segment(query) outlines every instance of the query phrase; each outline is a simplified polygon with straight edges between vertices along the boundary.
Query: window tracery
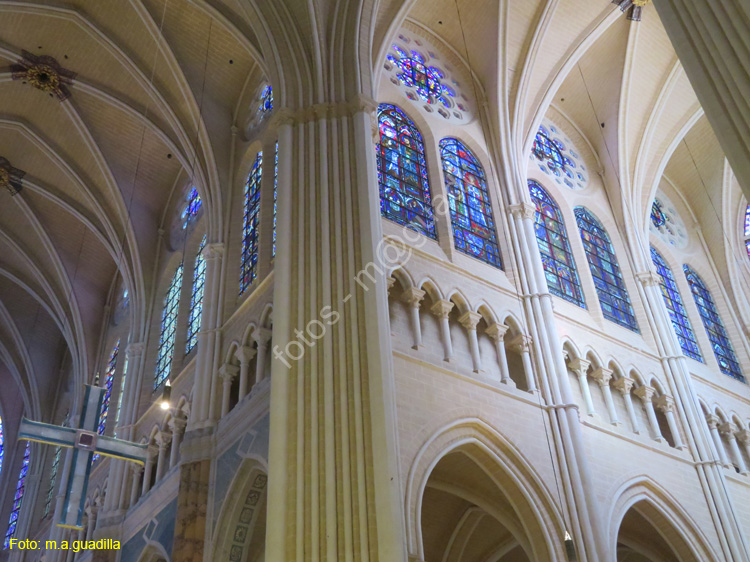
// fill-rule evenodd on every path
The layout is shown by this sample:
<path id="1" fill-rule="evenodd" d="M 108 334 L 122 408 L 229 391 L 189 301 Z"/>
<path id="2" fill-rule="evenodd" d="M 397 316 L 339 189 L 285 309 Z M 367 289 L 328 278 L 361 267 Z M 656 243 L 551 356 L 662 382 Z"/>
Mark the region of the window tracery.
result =
<path id="1" fill-rule="evenodd" d="M 381 213 L 383 217 L 421 233 L 433 239 L 437 239 L 423 141 L 419 130 L 400 108 L 389 104 L 381 104 L 378 109 L 380 141 L 377 146 L 378 181 L 380 186 Z"/>
<path id="2" fill-rule="evenodd" d="M 240 295 L 251 285 L 257 276 L 259 242 L 259 227 L 262 173 L 263 169 L 263 154 L 261 150 L 257 155 L 247 179 L 245 189 L 242 252 L 240 291 Z"/>
<path id="3" fill-rule="evenodd" d="M 191 223 L 197 218 L 202 206 L 202 201 L 199 195 L 196 187 L 192 187 L 186 197 L 186 202 L 181 215 L 182 225 L 182 229 L 186 230 Z"/>
<path id="4" fill-rule="evenodd" d="M 120 340 L 118 339 L 109 357 L 105 373 L 104 384 L 104 393 L 100 410 L 99 423 L 97 430 L 99 435 L 104 435 L 106 429 L 106 425 L 111 397 L 119 350 Z M 100 455 L 96 452 L 92 457 L 92 464 L 97 461 Z"/>
<path id="5" fill-rule="evenodd" d="M 688 242 L 687 231 L 684 224 L 671 201 L 667 196 L 659 192 L 653 202 L 650 214 L 650 231 L 663 240 L 671 245 L 681 249 L 686 247 Z"/>
<path id="6" fill-rule="evenodd" d="M 571 252 L 563 219 L 556 204 L 542 186 L 533 180 L 528 180 L 531 197 L 536 207 L 535 222 L 535 231 L 548 286 L 551 293 L 582 307 L 586 307 L 574 259 Z"/>
<path id="7" fill-rule="evenodd" d="M 579 151 L 575 147 L 572 141 L 549 119 L 545 119 L 537 132 L 532 148 L 530 158 L 539 169 L 554 180 L 558 184 L 576 190 L 583 190 L 588 185 L 588 172 Z"/>
<path id="8" fill-rule="evenodd" d="M 182 285 L 183 266 L 181 262 L 174 273 L 164 299 L 161 323 L 161 332 L 157 355 L 156 368 L 154 383 L 154 390 L 158 389 L 161 385 L 170 375 L 173 359 L 181 289 Z"/>
<path id="9" fill-rule="evenodd" d="M 208 238 L 204 235 L 196 255 L 193 273 L 193 282 L 189 312 L 188 325 L 188 331 L 186 341 L 186 354 L 189 354 L 196 346 L 198 342 L 198 333 L 200 330 L 203 304 L 206 264 L 203 254 L 206 244 Z"/>
<path id="10" fill-rule="evenodd" d="M 265 85 L 261 91 L 257 112 L 262 115 L 269 113 L 273 110 L 273 91 L 271 85 Z"/>
<path id="11" fill-rule="evenodd" d="M 448 193 L 455 245 L 458 250 L 498 268 L 503 269 L 497 239 L 490 198 L 483 168 L 471 151 L 456 138 L 444 138 L 439 144 L 446 185 L 446 189 Z"/>
<path id="12" fill-rule="evenodd" d="M 700 276 L 688 265 L 684 265 L 683 268 L 697 307 L 721 371 L 725 374 L 743 382 L 745 380 L 740 369 L 739 364 L 730 341 L 711 294 Z"/>
<path id="13" fill-rule="evenodd" d="M 586 209 L 578 206 L 575 210 L 576 219 L 604 317 L 635 332 L 639 331 L 637 322 L 614 250 L 608 234 L 599 221 Z"/>
<path id="14" fill-rule="evenodd" d="M 672 272 L 664 258 L 651 246 L 651 258 L 660 279 L 660 287 L 671 322 L 676 336 L 682 350 L 687 356 L 698 361 L 703 362 L 696 338 L 684 307 L 681 296 Z"/>

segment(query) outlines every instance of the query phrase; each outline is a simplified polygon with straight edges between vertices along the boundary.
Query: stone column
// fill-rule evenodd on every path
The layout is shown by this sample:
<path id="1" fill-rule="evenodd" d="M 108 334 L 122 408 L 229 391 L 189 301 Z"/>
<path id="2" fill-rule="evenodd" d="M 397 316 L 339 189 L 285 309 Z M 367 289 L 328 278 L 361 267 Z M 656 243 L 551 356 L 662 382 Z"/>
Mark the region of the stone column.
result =
<path id="1" fill-rule="evenodd" d="M 92 540 L 95 528 L 96 522 L 96 516 L 98 511 L 98 507 L 92 503 L 86 511 L 88 518 L 86 529 L 86 536 L 85 540 Z"/>
<path id="2" fill-rule="evenodd" d="M 632 402 L 631 391 L 635 381 L 631 377 L 623 376 L 615 380 L 615 382 L 611 385 L 622 394 L 630 422 L 634 433 L 639 434 L 640 430 L 638 422 Z"/>
<path id="3" fill-rule="evenodd" d="M 158 453 L 156 471 L 156 482 L 161 481 L 168 468 L 168 460 L 166 456 L 166 446 L 172 442 L 172 434 L 168 431 L 160 431 L 157 437 Z"/>
<path id="4" fill-rule="evenodd" d="M 414 287 L 411 287 L 403 292 L 400 299 L 408 305 L 410 313 L 410 323 L 412 331 L 414 335 L 414 343 L 412 346 L 413 349 L 419 349 L 422 345 L 422 337 L 419 311 L 421 302 L 425 295 L 425 291 L 419 289 Z"/>
<path id="5" fill-rule="evenodd" d="M 498 362 L 501 374 L 501 382 L 505 384 L 510 384 L 515 385 L 510 378 L 507 358 L 507 354 L 504 341 L 504 337 L 508 330 L 507 325 L 496 323 L 487 328 L 486 332 L 495 344 Z"/>
<path id="6" fill-rule="evenodd" d="M 532 340 L 530 336 L 521 333 L 520 335 L 516 336 L 511 343 L 511 348 L 520 355 L 524 369 L 528 390 L 531 394 L 537 390 L 534 375 L 530 358 L 530 348 Z"/>
<path id="7" fill-rule="evenodd" d="M 138 502 L 139 496 L 139 492 L 142 486 L 140 478 L 144 473 L 144 467 L 133 463 L 129 466 L 131 466 L 132 474 L 132 478 L 130 498 L 129 507 L 133 507 Z"/>
<path id="8" fill-rule="evenodd" d="M 727 456 L 723 441 L 719 429 L 720 421 L 719 417 L 713 414 L 706 415 L 706 421 L 710 430 L 719 459 L 720 462 L 723 466 L 728 468 L 732 466 L 730 461 Z"/>
<path id="9" fill-rule="evenodd" d="M 727 422 L 719 426 L 719 431 L 727 440 L 729 444 L 735 466 L 739 468 L 740 473 L 745 474 L 749 471 L 745 463 L 737 443 L 736 435 L 735 435 L 738 429 L 735 423 Z"/>
<path id="10" fill-rule="evenodd" d="M 675 419 L 674 410 L 675 406 L 674 399 L 666 394 L 656 399 L 656 407 L 665 414 L 669 428 L 673 438 L 675 448 L 681 449 L 685 447 L 682 441 L 681 435 Z"/>
<path id="11" fill-rule="evenodd" d="M 431 311 L 435 317 L 439 319 L 440 327 L 441 339 L 444 351 L 444 361 L 449 362 L 453 356 L 452 342 L 450 332 L 449 315 L 455 304 L 446 300 L 439 300 L 431 306 Z"/>
<path id="12" fill-rule="evenodd" d="M 210 480 L 210 459 L 185 463 L 181 466 L 179 490 L 177 500 L 177 513 L 175 524 L 172 560 L 197 561 L 204 559 L 204 544 L 206 532 L 206 518 Z"/>
<path id="13" fill-rule="evenodd" d="M 272 331 L 266 328 L 259 328 L 253 333 L 253 337 L 257 345 L 257 354 L 255 380 L 255 385 L 265 378 L 265 368 L 268 344 L 272 337 Z"/>
<path id="14" fill-rule="evenodd" d="M 256 349 L 248 346 L 241 346 L 235 353 L 235 358 L 240 362 L 239 373 L 239 399 L 240 401 L 248 394 L 249 370 L 250 363 L 257 353 Z"/>
<path id="15" fill-rule="evenodd" d="M 747 456 L 750 460 L 750 430 L 745 429 L 738 432 L 737 437 L 738 440 L 743 446 Z M 750 469 L 747 465 L 745 466 Z"/>
<path id="16" fill-rule="evenodd" d="M 592 399 L 587 375 L 590 364 L 588 360 L 578 358 L 568 361 L 567 365 L 570 370 L 577 375 L 587 415 L 593 416 L 595 412 Z"/>
<path id="17" fill-rule="evenodd" d="M 652 400 L 656 392 L 654 388 L 646 385 L 638 387 L 635 391 L 635 394 L 640 398 L 644 406 L 650 426 L 650 434 L 654 440 L 661 442 L 662 438 L 655 412 Z"/>
<path id="18" fill-rule="evenodd" d="M 234 379 L 240 373 L 240 368 L 234 365 L 228 364 L 224 364 L 219 371 L 219 376 L 222 381 L 222 397 L 221 418 L 225 417 L 229 412 L 230 406 L 231 390 Z"/>
<path id="19" fill-rule="evenodd" d="M 179 450 L 181 443 L 183 433 L 188 422 L 181 411 L 175 411 L 169 423 L 169 426 L 171 430 L 172 440 L 170 455 L 170 461 L 169 465 L 170 469 L 177 465 L 179 458 Z"/>
<path id="20" fill-rule="evenodd" d="M 158 452 L 158 449 L 153 445 L 148 445 L 148 455 L 145 463 L 144 474 L 143 472 L 142 490 L 141 495 L 143 496 L 147 494 L 150 489 L 150 484 L 152 472 L 154 468 L 154 458 Z"/>
<path id="21" fill-rule="evenodd" d="M 609 369 L 599 367 L 592 372 L 592 377 L 599 385 L 602 391 L 611 424 L 616 425 L 619 423 L 618 421 L 610 386 L 610 381 L 614 373 Z"/>
<path id="22" fill-rule="evenodd" d="M 459 321 L 463 327 L 467 330 L 469 340 L 471 357 L 472 357 L 473 370 L 475 373 L 479 373 L 481 369 L 481 359 L 480 355 L 476 328 L 479 322 L 483 318 L 480 314 L 470 311 L 468 311 L 459 317 Z"/>

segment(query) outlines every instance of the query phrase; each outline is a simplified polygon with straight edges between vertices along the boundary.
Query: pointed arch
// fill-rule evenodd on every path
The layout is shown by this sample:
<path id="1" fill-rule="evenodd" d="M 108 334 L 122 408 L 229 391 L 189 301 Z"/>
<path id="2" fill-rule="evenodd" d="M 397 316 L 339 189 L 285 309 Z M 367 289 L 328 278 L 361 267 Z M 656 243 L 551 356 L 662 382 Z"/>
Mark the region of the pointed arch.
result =
<path id="1" fill-rule="evenodd" d="M 502 263 L 498 243 L 490 196 L 483 167 L 470 149 L 457 138 L 447 137 L 440 141 L 439 145 L 446 189 L 448 196 L 455 248 L 460 251 L 496 267 L 502 270 Z"/>
<path id="2" fill-rule="evenodd" d="M 616 255 L 608 234 L 598 219 L 586 207 L 576 207 L 574 212 L 581 237 L 604 317 L 613 322 L 638 333 L 639 329 Z"/>
<path id="3" fill-rule="evenodd" d="M 745 382 L 745 378 L 742 373 L 732 345 L 719 314 L 712 296 L 702 278 L 686 263 L 683 268 L 697 307 L 699 311 L 702 321 L 721 371 L 725 374 L 740 381 Z"/>
<path id="4" fill-rule="evenodd" d="M 378 109 L 379 137 L 380 141 L 377 146 L 377 165 L 380 193 L 381 213 L 383 217 L 437 240 L 437 236 L 432 205 L 432 199 L 422 136 L 415 124 L 399 107 L 391 104 L 381 104 Z"/>
<path id="5" fill-rule="evenodd" d="M 531 198 L 536 207 L 535 222 L 535 230 L 549 291 L 553 294 L 581 307 L 586 309 L 586 305 L 575 263 L 570 247 L 564 221 L 557 204 L 543 187 L 537 182 L 533 180 L 527 180 Z"/>
<path id="6" fill-rule="evenodd" d="M 686 355 L 698 361 L 703 362 L 701 353 L 678 288 L 671 269 L 663 257 L 655 248 L 651 245 L 651 257 L 657 273 L 663 298 L 676 336 L 682 350 Z"/>

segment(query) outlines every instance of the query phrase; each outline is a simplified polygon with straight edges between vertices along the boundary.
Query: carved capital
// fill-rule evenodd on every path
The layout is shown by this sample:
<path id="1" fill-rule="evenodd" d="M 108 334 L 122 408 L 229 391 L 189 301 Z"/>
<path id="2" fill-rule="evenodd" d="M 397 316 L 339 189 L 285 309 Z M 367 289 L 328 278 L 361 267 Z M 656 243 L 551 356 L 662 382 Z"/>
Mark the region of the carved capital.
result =
<path id="1" fill-rule="evenodd" d="M 590 366 L 590 362 L 585 359 L 577 358 L 568 361 L 567 365 L 570 370 L 579 376 L 585 376 Z"/>
<path id="2" fill-rule="evenodd" d="M 706 416 L 706 420 L 707 424 L 711 430 L 716 429 L 718 429 L 719 424 L 720 420 L 717 415 L 711 414 L 707 414 Z"/>
<path id="3" fill-rule="evenodd" d="M 662 395 L 656 399 L 655 404 L 656 408 L 665 413 L 674 411 L 675 404 L 674 399 L 670 396 L 666 395 Z"/>
<path id="4" fill-rule="evenodd" d="M 388 277 L 386 280 L 387 286 L 387 290 L 389 294 L 390 292 L 390 291 L 395 284 L 396 283 L 396 279 L 393 277 Z"/>
<path id="5" fill-rule="evenodd" d="M 235 352 L 235 358 L 242 364 L 248 364 L 255 356 L 257 352 L 257 349 L 247 346 L 240 346 Z"/>
<path id="6" fill-rule="evenodd" d="M 430 309 L 433 315 L 441 319 L 447 318 L 450 313 L 454 307 L 454 303 L 450 301 L 444 300 L 438 300 Z"/>
<path id="7" fill-rule="evenodd" d="M 141 342 L 135 342 L 128 344 L 126 351 L 126 355 L 129 359 L 133 359 L 135 357 L 143 355 L 145 348 L 145 343 Z"/>
<path id="8" fill-rule="evenodd" d="M 626 376 L 622 376 L 614 381 L 611 385 L 622 394 L 625 395 L 629 394 L 633 386 L 635 381 L 631 378 Z"/>
<path id="9" fill-rule="evenodd" d="M 219 259 L 223 257 L 225 250 L 225 245 L 222 243 L 211 243 L 207 244 L 203 251 L 204 260 L 209 261 Z"/>
<path id="10" fill-rule="evenodd" d="M 737 439 L 742 443 L 747 446 L 750 445 L 750 430 L 746 429 L 743 429 L 737 433 Z"/>
<path id="11" fill-rule="evenodd" d="M 239 373 L 239 367 L 231 364 L 223 364 L 219 371 L 219 375 L 223 380 L 231 382 Z"/>
<path id="12" fill-rule="evenodd" d="M 508 212 L 513 216 L 517 218 L 524 219 L 534 219 L 536 212 L 536 208 L 533 204 L 524 202 L 519 204 L 513 205 L 508 207 Z"/>
<path id="13" fill-rule="evenodd" d="M 650 402 L 655 394 L 655 388 L 645 385 L 637 388 L 633 393 L 640 398 L 644 403 Z"/>
<path id="14" fill-rule="evenodd" d="M 171 443 L 172 439 L 172 435 L 171 431 L 163 430 L 157 434 L 156 439 L 159 449 L 162 450 Z"/>
<path id="15" fill-rule="evenodd" d="M 532 341 L 531 337 L 525 334 L 520 334 L 509 342 L 512 350 L 520 354 L 527 353 L 529 352 Z"/>
<path id="16" fill-rule="evenodd" d="M 253 333 L 253 340 L 257 343 L 259 347 L 264 346 L 271 340 L 272 336 L 272 330 L 265 328 L 261 327 L 256 329 Z"/>
<path id="17" fill-rule="evenodd" d="M 592 377 L 600 386 L 604 386 L 608 385 L 613 375 L 613 371 L 609 369 L 600 367 L 592 371 Z"/>
<path id="18" fill-rule="evenodd" d="M 731 422 L 726 422 L 721 424 L 718 428 L 721 434 L 726 436 L 731 439 L 735 439 L 735 435 L 738 430 L 737 425 Z"/>
<path id="19" fill-rule="evenodd" d="M 486 332 L 489 337 L 495 341 L 503 341 L 505 335 L 510 328 L 504 324 L 496 323 L 487 328 Z"/>
<path id="20" fill-rule="evenodd" d="M 179 434 L 183 432 L 187 424 L 187 418 L 184 413 L 179 410 L 173 412 L 173 416 L 169 422 L 169 427 L 173 434 Z"/>
<path id="21" fill-rule="evenodd" d="M 471 311 L 467 311 L 467 312 L 460 316 L 458 320 L 466 330 L 476 330 L 476 326 L 482 318 L 480 314 Z"/>
<path id="22" fill-rule="evenodd" d="M 660 282 L 659 276 L 655 272 L 651 271 L 642 272 L 636 273 L 636 277 L 641 284 L 645 287 L 650 286 L 658 286 Z"/>
<path id="23" fill-rule="evenodd" d="M 411 287 L 411 288 L 404 290 L 400 298 L 403 302 L 407 304 L 413 308 L 419 308 L 420 304 L 422 300 L 426 294 L 423 290 L 417 288 Z"/>

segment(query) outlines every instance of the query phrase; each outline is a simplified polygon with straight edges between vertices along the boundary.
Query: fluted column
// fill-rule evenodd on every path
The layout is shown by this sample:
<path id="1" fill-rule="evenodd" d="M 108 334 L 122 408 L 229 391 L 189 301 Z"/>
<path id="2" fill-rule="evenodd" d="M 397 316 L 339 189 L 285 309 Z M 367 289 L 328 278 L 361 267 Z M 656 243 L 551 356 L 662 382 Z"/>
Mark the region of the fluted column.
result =
<path id="1" fill-rule="evenodd" d="M 486 329 L 486 333 L 493 341 L 495 345 L 501 376 L 501 382 L 505 384 L 514 384 L 510 378 L 507 358 L 507 354 L 504 341 L 504 337 L 508 330 L 508 326 L 502 324 L 496 323 Z"/>
<path id="2" fill-rule="evenodd" d="M 410 324 L 412 332 L 414 336 L 414 341 L 412 348 L 416 350 L 422 346 L 422 338 L 420 318 L 419 312 L 421 303 L 426 293 L 422 290 L 414 287 L 411 287 L 403 292 L 401 296 L 401 300 L 408 305 L 410 316 Z"/>
<path id="3" fill-rule="evenodd" d="M 470 311 L 468 311 L 457 319 L 466 330 L 468 335 L 473 368 L 474 373 L 479 373 L 481 369 L 481 360 L 477 336 L 477 326 L 482 317 L 480 314 Z"/>
<path id="4" fill-rule="evenodd" d="M 258 328 L 253 334 L 254 341 L 257 343 L 257 354 L 255 380 L 255 384 L 257 384 L 265 378 L 265 368 L 268 344 L 272 337 L 272 331 L 266 328 Z"/>
<path id="5" fill-rule="evenodd" d="M 713 414 L 706 415 L 706 420 L 720 461 L 723 466 L 728 468 L 731 467 L 731 462 L 727 456 L 723 441 L 719 429 L 720 421 L 719 417 Z"/>
<path id="6" fill-rule="evenodd" d="M 634 433 L 639 433 L 640 429 L 632 402 L 631 391 L 635 381 L 631 377 L 623 376 L 615 380 L 612 384 L 613 387 L 620 392 L 624 400 L 627 413 Z"/>
<path id="7" fill-rule="evenodd" d="M 223 392 L 222 392 L 221 415 L 222 418 L 228 414 L 230 409 L 230 402 L 232 385 L 235 378 L 240 373 L 240 368 L 234 365 L 228 364 L 224 364 L 219 371 L 219 376 L 222 382 L 222 386 Z"/>
<path id="8" fill-rule="evenodd" d="M 166 456 L 166 448 L 168 444 L 171 444 L 172 440 L 172 434 L 168 431 L 160 431 L 157 438 L 158 449 L 156 480 L 157 482 L 161 481 L 168 468 L 168 460 Z"/>
<path id="9" fill-rule="evenodd" d="M 520 334 L 513 339 L 511 343 L 511 349 L 520 355 L 524 369 L 528 392 L 533 392 L 537 391 L 534 375 L 530 358 L 530 349 L 532 340 L 530 336 L 524 334 Z"/>
<path id="10" fill-rule="evenodd" d="M 453 356 L 452 342 L 450 332 L 449 315 L 455 304 L 446 300 L 438 300 L 431 308 L 432 314 L 439 320 L 441 339 L 444 351 L 444 361 L 449 362 Z"/>
<path id="11" fill-rule="evenodd" d="M 745 474 L 749 471 L 745 463 L 737 443 L 736 435 L 735 435 L 738 429 L 735 423 L 727 422 L 719 426 L 719 431 L 727 440 L 729 444 L 735 466 L 739 469 L 740 473 Z"/>
<path id="12" fill-rule="evenodd" d="M 649 423 L 650 434 L 653 439 L 659 441 L 663 440 L 661 434 L 652 399 L 656 392 L 654 388 L 646 385 L 638 387 L 635 391 L 635 393 L 641 400 L 645 409 Z"/>
<path id="13" fill-rule="evenodd" d="M 181 411 L 174 412 L 169 424 L 171 431 L 172 438 L 169 467 L 170 469 L 177 465 L 179 458 L 179 449 L 182 441 L 182 437 L 187 423 L 187 419 L 184 416 Z"/>
<path id="14" fill-rule="evenodd" d="M 238 348 L 235 354 L 235 358 L 240 362 L 239 371 L 239 399 L 240 401 L 248 394 L 249 372 L 250 363 L 257 353 L 256 349 L 248 346 L 243 346 Z M 254 372 L 252 376 L 256 376 Z"/>
<path id="15" fill-rule="evenodd" d="M 610 423 L 614 425 L 618 424 L 618 421 L 610 386 L 610 381 L 614 373 L 609 369 L 599 367 L 592 372 L 592 377 L 599 385 L 602 391 L 610 420 Z"/>
<path id="16" fill-rule="evenodd" d="M 588 381 L 588 370 L 590 366 L 590 362 L 584 359 L 577 358 L 568 361 L 567 366 L 578 378 L 579 384 L 584 402 L 584 404 L 587 415 L 593 416 L 595 412 Z"/>
<path id="17" fill-rule="evenodd" d="M 668 425 L 674 441 L 674 446 L 679 449 L 685 448 L 684 446 L 680 432 L 676 422 L 674 411 L 675 405 L 674 399 L 666 394 L 656 399 L 656 407 L 663 412 L 667 420 Z"/>

